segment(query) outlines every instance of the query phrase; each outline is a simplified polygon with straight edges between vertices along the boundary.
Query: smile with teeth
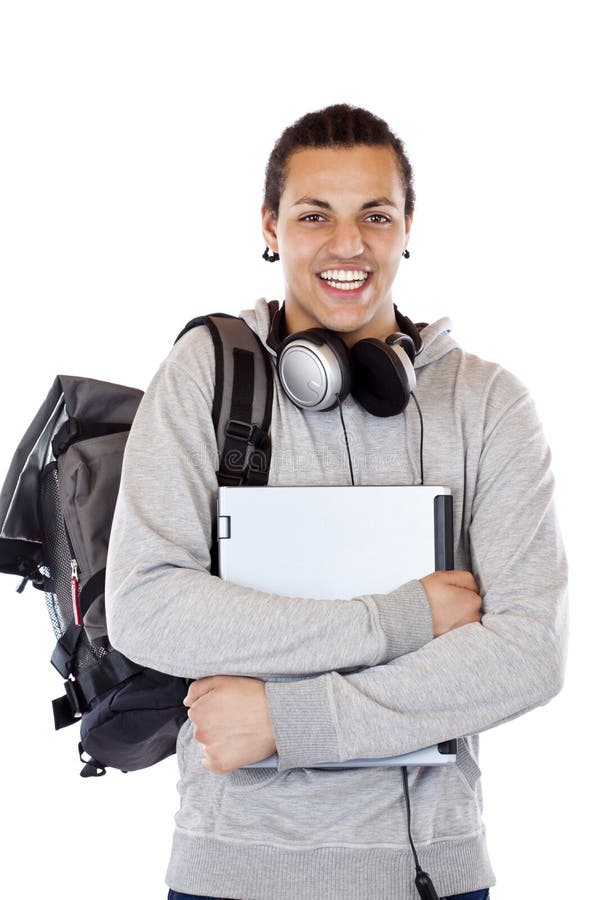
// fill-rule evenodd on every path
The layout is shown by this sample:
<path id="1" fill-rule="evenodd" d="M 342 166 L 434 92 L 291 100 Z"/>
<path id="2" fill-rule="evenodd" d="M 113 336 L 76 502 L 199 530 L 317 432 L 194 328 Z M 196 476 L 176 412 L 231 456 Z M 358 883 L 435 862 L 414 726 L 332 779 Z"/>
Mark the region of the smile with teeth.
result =
<path id="1" fill-rule="evenodd" d="M 339 290 L 353 290 L 363 285 L 370 273 L 363 270 L 327 270 L 319 273 L 319 277 L 329 285 Z"/>

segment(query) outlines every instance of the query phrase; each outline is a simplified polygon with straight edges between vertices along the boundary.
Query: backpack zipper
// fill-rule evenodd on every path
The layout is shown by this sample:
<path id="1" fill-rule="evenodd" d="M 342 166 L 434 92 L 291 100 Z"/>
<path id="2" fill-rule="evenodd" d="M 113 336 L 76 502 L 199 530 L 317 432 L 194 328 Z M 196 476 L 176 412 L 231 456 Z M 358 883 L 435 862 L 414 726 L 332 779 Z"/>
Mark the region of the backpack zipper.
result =
<path id="1" fill-rule="evenodd" d="M 76 558 L 71 558 L 71 577 L 70 581 L 71 589 L 71 593 L 73 608 L 74 621 L 77 626 L 81 626 L 82 624 L 81 612 L 79 598 L 79 588 L 78 565 Z"/>
<path id="2" fill-rule="evenodd" d="M 82 620 L 80 602 L 80 585 L 79 576 L 80 572 L 74 548 L 64 515 L 62 517 L 64 526 L 65 534 L 70 554 L 71 575 L 70 582 L 72 604 L 73 610 L 74 624 L 78 626 L 82 626 Z"/>

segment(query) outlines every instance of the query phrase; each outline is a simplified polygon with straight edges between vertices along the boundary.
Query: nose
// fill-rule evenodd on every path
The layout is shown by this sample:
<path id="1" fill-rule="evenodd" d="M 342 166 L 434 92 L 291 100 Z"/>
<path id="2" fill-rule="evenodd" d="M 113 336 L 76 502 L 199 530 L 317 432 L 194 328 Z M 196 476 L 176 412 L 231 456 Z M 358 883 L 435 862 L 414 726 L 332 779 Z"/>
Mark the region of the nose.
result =
<path id="1" fill-rule="evenodd" d="M 335 230 L 328 243 L 328 251 L 331 256 L 338 259 L 350 259 L 363 253 L 364 249 L 364 243 L 361 231 L 358 225 L 355 221 L 349 221 L 347 222 L 338 222 L 335 227 Z"/>

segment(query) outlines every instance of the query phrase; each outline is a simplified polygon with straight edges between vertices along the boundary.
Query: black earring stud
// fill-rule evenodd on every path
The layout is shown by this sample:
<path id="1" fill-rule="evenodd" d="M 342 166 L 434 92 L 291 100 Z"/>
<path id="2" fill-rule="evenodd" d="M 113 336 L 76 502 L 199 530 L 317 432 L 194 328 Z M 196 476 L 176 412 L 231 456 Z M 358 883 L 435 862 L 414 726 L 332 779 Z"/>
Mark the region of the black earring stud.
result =
<path id="1" fill-rule="evenodd" d="M 410 258 L 410 252 L 407 250 L 409 249 L 405 249 L 402 255 L 403 255 L 403 257 L 407 259 Z"/>
<path id="2" fill-rule="evenodd" d="M 265 250 L 262 256 L 263 259 L 267 261 L 272 263 L 278 261 L 280 258 L 278 253 L 274 252 L 271 254 L 268 246 L 266 246 Z"/>

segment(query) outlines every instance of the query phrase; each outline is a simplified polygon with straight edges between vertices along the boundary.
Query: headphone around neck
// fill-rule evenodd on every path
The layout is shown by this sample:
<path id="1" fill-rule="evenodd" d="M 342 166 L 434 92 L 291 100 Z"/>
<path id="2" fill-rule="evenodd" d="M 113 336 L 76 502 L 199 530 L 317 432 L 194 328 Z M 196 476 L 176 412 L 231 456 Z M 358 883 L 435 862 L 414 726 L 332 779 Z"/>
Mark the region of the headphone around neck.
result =
<path id="1" fill-rule="evenodd" d="M 338 334 L 327 329 L 316 327 L 285 336 L 285 303 L 272 316 L 267 345 L 276 353 L 276 364 L 280 382 L 287 396 L 298 408 L 326 412 L 341 403 L 349 393 L 370 413 L 379 417 L 388 417 L 404 412 L 416 384 L 413 362 L 422 349 L 422 341 L 417 326 L 399 312 L 394 304 L 394 310 L 399 329 L 384 339 L 364 338 L 349 349 Z"/>

